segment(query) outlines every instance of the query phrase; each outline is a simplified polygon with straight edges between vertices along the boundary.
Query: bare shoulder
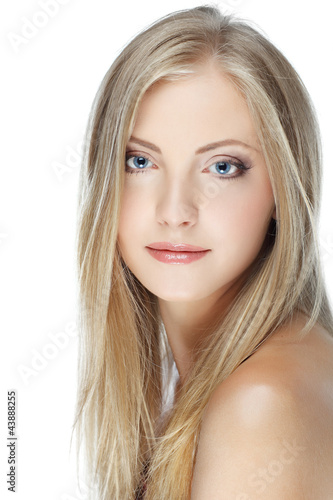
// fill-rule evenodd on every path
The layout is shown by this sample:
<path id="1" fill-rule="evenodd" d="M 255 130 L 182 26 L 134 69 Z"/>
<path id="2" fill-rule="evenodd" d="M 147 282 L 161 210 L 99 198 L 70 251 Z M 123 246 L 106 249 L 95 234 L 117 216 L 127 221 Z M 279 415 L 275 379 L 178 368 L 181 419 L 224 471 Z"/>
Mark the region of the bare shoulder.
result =
<path id="1" fill-rule="evenodd" d="M 298 325 L 292 325 L 292 330 L 282 330 L 240 366 L 217 388 L 208 404 L 203 418 L 193 476 L 191 500 L 217 500 L 226 498 L 234 500 L 248 500 L 260 498 L 291 500 L 333 499 L 333 477 L 331 473 L 333 464 L 333 338 L 324 330 L 317 326 L 302 340 L 298 341 Z"/>

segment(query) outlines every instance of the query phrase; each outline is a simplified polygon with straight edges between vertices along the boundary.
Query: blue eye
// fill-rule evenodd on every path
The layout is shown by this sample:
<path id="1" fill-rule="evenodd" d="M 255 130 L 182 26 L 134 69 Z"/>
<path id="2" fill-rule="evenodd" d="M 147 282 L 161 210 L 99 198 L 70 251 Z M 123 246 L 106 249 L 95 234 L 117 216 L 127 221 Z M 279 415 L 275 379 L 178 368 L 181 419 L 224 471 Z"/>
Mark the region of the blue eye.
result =
<path id="1" fill-rule="evenodd" d="M 242 166 L 237 167 L 239 166 L 234 165 L 229 162 L 225 161 L 219 161 L 210 166 L 208 170 L 213 171 L 209 169 L 214 168 L 213 173 L 216 173 L 221 174 L 226 176 L 231 174 L 235 174 Z"/>
<path id="2" fill-rule="evenodd" d="M 240 176 L 246 172 L 250 167 L 245 166 L 244 164 L 235 160 L 230 161 L 221 160 L 214 163 L 208 167 L 208 170 L 213 173 L 217 174 L 219 178 L 233 179 Z M 142 172 L 149 171 L 154 165 L 153 161 L 146 157 L 142 155 L 136 155 L 128 153 L 126 157 L 125 169 L 127 173 L 132 174 L 137 174 Z"/>
<path id="3" fill-rule="evenodd" d="M 235 158 L 227 159 L 222 159 L 212 164 L 208 168 L 208 170 L 213 173 L 217 174 L 217 178 L 222 179 L 230 180 L 234 179 L 239 178 L 247 172 L 252 167 L 248 163 L 247 165 L 240 161 Z"/>
<path id="4" fill-rule="evenodd" d="M 144 170 L 148 167 L 154 166 L 153 165 L 153 163 L 147 158 L 143 156 L 128 156 L 126 160 L 127 172 L 132 173 L 131 170 Z M 134 172 L 137 173 L 139 172 Z"/>

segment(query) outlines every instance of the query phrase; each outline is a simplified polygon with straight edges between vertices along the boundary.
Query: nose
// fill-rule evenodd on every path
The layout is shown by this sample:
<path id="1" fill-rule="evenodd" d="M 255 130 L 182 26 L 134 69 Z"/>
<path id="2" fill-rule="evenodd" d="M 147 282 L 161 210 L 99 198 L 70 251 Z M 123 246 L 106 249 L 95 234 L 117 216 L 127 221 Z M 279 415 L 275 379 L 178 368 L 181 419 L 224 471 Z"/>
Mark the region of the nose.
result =
<path id="1" fill-rule="evenodd" d="M 192 184 L 184 179 L 178 178 L 165 180 L 164 184 L 161 188 L 158 195 L 158 200 L 156 206 L 156 217 L 158 222 L 163 225 L 167 225 L 174 228 L 181 226 L 190 227 L 196 223 L 198 218 L 198 208 L 194 202 L 194 188 Z"/>

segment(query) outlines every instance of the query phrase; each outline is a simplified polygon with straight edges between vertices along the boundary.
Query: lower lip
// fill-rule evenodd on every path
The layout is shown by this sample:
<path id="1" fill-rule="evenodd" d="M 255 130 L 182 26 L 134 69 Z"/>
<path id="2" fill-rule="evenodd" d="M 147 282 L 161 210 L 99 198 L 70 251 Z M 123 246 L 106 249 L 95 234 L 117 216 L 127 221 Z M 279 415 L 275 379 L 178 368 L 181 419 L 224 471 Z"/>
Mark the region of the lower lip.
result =
<path id="1" fill-rule="evenodd" d="M 164 263 L 171 264 L 188 264 L 200 259 L 204 257 L 210 250 L 201 251 L 195 252 L 189 252 L 183 251 L 179 252 L 175 252 L 167 250 L 161 250 L 153 249 L 149 247 L 146 247 L 151 256 L 157 260 Z"/>

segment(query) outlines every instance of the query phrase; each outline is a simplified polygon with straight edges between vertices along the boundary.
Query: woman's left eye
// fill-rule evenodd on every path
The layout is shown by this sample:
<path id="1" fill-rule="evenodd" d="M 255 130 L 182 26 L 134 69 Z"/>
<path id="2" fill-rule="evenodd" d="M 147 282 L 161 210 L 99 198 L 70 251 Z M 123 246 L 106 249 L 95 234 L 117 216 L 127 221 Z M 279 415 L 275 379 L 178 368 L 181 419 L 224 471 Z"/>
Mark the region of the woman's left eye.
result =
<path id="1" fill-rule="evenodd" d="M 234 174 L 237 174 L 237 172 L 241 173 L 240 170 L 247 170 L 245 169 L 247 168 L 242 165 L 241 164 L 237 165 L 228 161 L 222 160 L 224 161 L 219 161 L 211 165 L 208 169 L 210 171 L 214 173 L 220 174 L 221 177 L 234 177 Z"/>
<path id="2" fill-rule="evenodd" d="M 140 155 L 141 156 L 130 156 L 126 158 L 126 167 L 127 167 L 126 171 L 129 173 L 138 173 L 148 168 L 153 166 L 153 164 L 149 159 L 145 157 Z M 132 172 L 135 171 L 137 172 Z"/>

